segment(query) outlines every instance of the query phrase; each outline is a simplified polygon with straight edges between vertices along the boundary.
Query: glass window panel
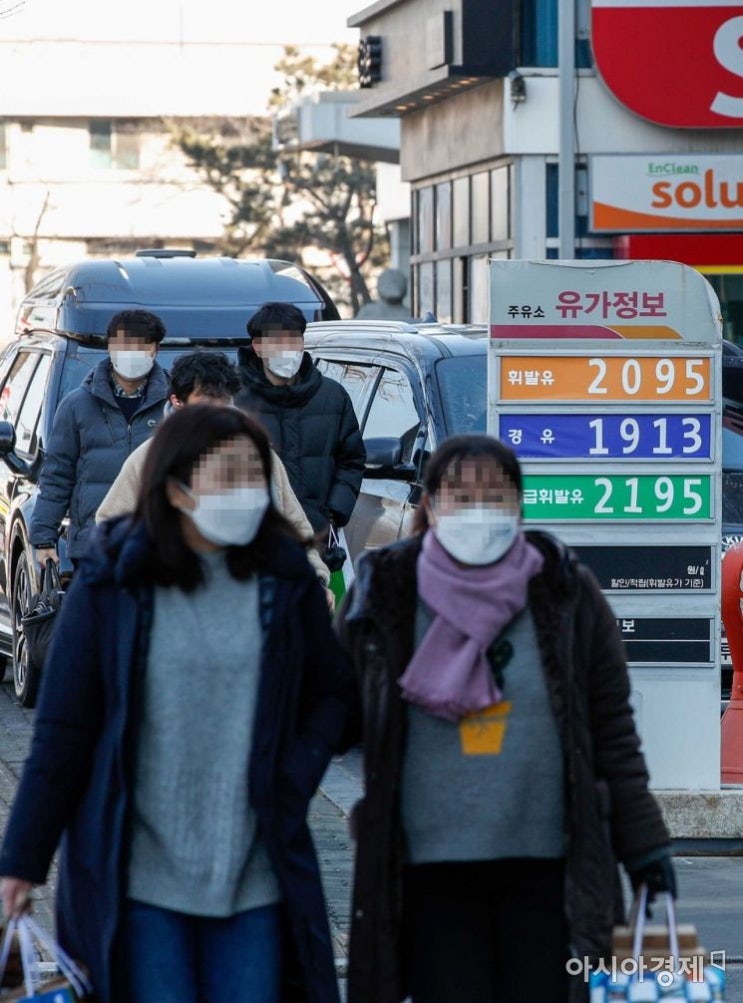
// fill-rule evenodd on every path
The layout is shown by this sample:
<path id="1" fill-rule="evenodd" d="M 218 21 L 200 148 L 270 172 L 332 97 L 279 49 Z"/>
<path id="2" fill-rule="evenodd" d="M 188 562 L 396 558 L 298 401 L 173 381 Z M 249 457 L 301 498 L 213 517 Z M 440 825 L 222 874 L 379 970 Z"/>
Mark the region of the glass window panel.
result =
<path id="1" fill-rule="evenodd" d="M 453 313 L 453 323 L 467 323 L 467 315 L 468 275 L 467 258 L 457 258 L 453 259 L 453 287 L 452 291 Z"/>
<path id="2" fill-rule="evenodd" d="M 471 182 L 472 186 L 471 194 L 472 210 L 472 244 L 488 243 L 490 237 L 490 206 L 489 175 L 487 171 L 472 176 Z"/>
<path id="3" fill-rule="evenodd" d="M 436 316 L 439 322 L 448 323 L 452 322 L 452 285 L 451 281 L 452 269 L 452 263 L 449 258 L 436 263 Z"/>
<path id="4" fill-rule="evenodd" d="M 15 424 L 23 399 L 25 392 L 39 358 L 38 353 L 20 352 L 11 369 L 6 382 L 0 394 L 0 419 Z"/>
<path id="5" fill-rule="evenodd" d="M 139 169 L 140 155 L 140 138 L 136 126 L 132 123 L 117 123 L 115 133 L 114 153 L 113 164 L 116 168 L 134 170 Z"/>
<path id="6" fill-rule="evenodd" d="M 436 250 L 442 250 L 449 249 L 452 245 L 451 215 L 452 211 L 452 194 L 451 181 L 436 185 Z"/>
<path id="7" fill-rule="evenodd" d="M 363 433 L 365 439 L 381 437 L 393 437 L 402 439 L 403 449 L 402 462 L 409 462 L 412 455 L 416 434 L 420 425 L 420 418 L 416 408 L 411 384 L 404 374 L 395 370 L 389 369 L 384 371 L 371 405 Z"/>
<path id="8" fill-rule="evenodd" d="M 17 451 L 26 454 L 33 454 L 36 450 L 36 432 L 44 398 L 51 359 L 50 355 L 44 354 L 33 376 L 15 424 L 16 432 Z"/>
<path id="9" fill-rule="evenodd" d="M 558 164 L 549 162 L 546 166 L 546 217 L 547 237 L 558 237 L 558 229 L 559 207 L 558 202 L 559 198 L 558 183 L 559 185 Z"/>
<path id="10" fill-rule="evenodd" d="M 489 323 L 489 277 L 488 256 L 483 255 L 470 258 L 470 312 L 469 322 L 477 324 Z"/>
<path id="11" fill-rule="evenodd" d="M 91 165 L 95 168 L 109 168 L 111 164 L 111 122 L 107 120 L 92 120 L 89 126 Z"/>
<path id="12" fill-rule="evenodd" d="M 323 375 L 335 380 L 342 385 L 349 395 L 357 420 L 361 425 L 365 411 L 369 394 L 373 386 L 375 377 L 379 371 L 379 367 L 352 362 L 346 362 L 323 359 L 317 359 L 316 366 Z"/>
<path id="13" fill-rule="evenodd" d="M 491 171 L 491 230 L 492 240 L 507 240 L 510 236 L 510 215 L 509 211 L 510 199 L 509 185 L 510 181 L 510 168 L 506 166 Z"/>
<path id="14" fill-rule="evenodd" d="M 521 43 L 522 51 L 520 63 L 524 66 L 557 66 L 558 18 L 558 0 L 524 0 L 522 8 L 522 36 Z"/>
<path id="15" fill-rule="evenodd" d="M 433 186 L 418 190 L 418 253 L 424 254 L 433 251 Z"/>
<path id="16" fill-rule="evenodd" d="M 466 246 L 470 245 L 470 228 L 469 177 L 456 179 L 453 183 L 453 215 L 454 247 Z"/>
<path id="17" fill-rule="evenodd" d="M 473 432 L 482 434 L 486 433 L 487 419 L 487 353 L 483 351 L 469 356 L 458 356 L 436 362 L 436 374 L 441 396 L 447 433 L 451 435 Z"/>
<path id="18" fill-rule="evenodd" d="M 435 314 L 434 287 L 434 266 L 433 262 L 426 262 L 418 265 L 418 296 L 417 313 L 419 317 L 423 318 L 428 313 Z"/>

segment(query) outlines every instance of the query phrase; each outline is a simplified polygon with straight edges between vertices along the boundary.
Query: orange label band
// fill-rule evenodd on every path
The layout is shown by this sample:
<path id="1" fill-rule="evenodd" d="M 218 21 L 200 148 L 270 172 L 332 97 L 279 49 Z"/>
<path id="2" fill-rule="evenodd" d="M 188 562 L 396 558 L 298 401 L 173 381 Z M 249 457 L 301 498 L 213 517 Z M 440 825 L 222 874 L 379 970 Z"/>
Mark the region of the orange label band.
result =
<path id="1" fill-rule="evenodd" d="M 501 360 L 500 399 L 504 401 L 623 401 L 646 402 L 710 400 L 710 358 L 606 356 L 503 356 Z"/>

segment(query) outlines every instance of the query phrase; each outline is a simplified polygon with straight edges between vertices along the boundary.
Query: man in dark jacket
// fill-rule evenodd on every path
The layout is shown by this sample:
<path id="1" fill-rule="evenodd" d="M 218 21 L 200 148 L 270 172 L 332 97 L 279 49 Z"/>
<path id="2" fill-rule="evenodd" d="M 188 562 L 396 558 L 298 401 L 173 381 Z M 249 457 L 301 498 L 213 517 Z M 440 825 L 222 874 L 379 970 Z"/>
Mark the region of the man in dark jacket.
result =
<path id="1" fill-rule="evenodd" d="M 316 533 L 326 531 L 329 523 L 341 527 L 349 521 L 359 493 L 364 470 L 365 452 L 359 428 L 349 396 L 339 383 L 320 374 L 304 349 L 305 318 L 299 309 L 291 304 L 272 302 L 263 305 L 246 326 L 253 343 L 240 351 L 240 371 L 243 387 L 235 403 L 260 419 L 267 431 L 273 447 L 285 465 L 291 485 Z"/>
<path id="2" fill-rule="evenodd" d="M 62 521 L 68 511 L 70 519 L 67 547 L 68 555 L 75 561 L 84 553 L 89 536 L 95 525 L 95 513 L 128 455 L 149 437 L 162 417 L 167 395 L 168 379 L 154 357 L 166 332 L 162 321 L 154 314 L 141 310 L 128 310 L 115 314 L 107 328 L 108 358 L 100 362 L 79 387 L 64 398 L 58 407 L 40 478 L 39 492 L 30 526 L 30 542 L 36 550 L 37 561 L 43 567 L 47 559 L 58 560 L 56 547 Z"/>

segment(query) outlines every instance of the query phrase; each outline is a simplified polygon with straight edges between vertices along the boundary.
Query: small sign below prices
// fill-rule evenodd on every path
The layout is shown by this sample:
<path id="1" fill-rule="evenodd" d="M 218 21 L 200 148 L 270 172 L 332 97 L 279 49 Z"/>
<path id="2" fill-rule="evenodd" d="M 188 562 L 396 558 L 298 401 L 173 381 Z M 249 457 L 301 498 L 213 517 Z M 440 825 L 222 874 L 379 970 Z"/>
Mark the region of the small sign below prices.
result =
<path id="1" fill-rule="evenodd" d="M 713 622 L 710 618 L 690 617 L 669 618 L 637 617 L 617 618 L 629 663 L 687 664 L 695 665 L 713 662 L 712 642 L 713 633 Z"/>
<path id="2" fill-rule="evenodd" d="M 572 547 L 579 559 L 589 567 L 597 578 L 603 590 L 615 592 L 664 592 L 709 591 L 712 586 L 712 552 L 710 547 L 603 545 L 581 545 Z"/>

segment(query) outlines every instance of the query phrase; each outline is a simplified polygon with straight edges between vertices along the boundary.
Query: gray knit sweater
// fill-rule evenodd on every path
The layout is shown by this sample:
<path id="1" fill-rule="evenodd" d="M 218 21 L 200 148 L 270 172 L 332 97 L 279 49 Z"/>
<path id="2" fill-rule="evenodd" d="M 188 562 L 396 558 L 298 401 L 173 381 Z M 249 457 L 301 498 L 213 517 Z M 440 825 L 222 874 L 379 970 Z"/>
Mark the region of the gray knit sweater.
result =
<path id="1" fill-rule="evenodd" d="M 208 583 L 189 594 L 177 588 L 155 588 L 154 616 L 138 734 L 133 827 L 128 886 L 128 897 L 156 906 L 195 915 L 221 917 L 278 901 L 278 886 L 266 852 L 256 833 L 256 820 L 249 803 L 248 775 L 262 646 L 257 581 L 237 582 L 229 575 L 222 552 L 206 556 Z"/>
<path id="2" fill-rule="evenodd" d="M 410 863 L 416 864 L 443 861 L 488 860 L 510 857 L 558 858 L 564 856 L 564 787 L 563 760 L 557 724 L 549 700 L 532 616 L 528 607 L 505 629 L 500 639 L 510 641 L 514 653 L 504 669 L 503 701 L 493 715 L 475 715 L 467 722 L 453 724 L 411 704 L 407 708 L 408 729 L 402 777 L 402 815 Z M 420 643 L 434 616 L 421 601 L 416 614 L 416 643 Z"/>

